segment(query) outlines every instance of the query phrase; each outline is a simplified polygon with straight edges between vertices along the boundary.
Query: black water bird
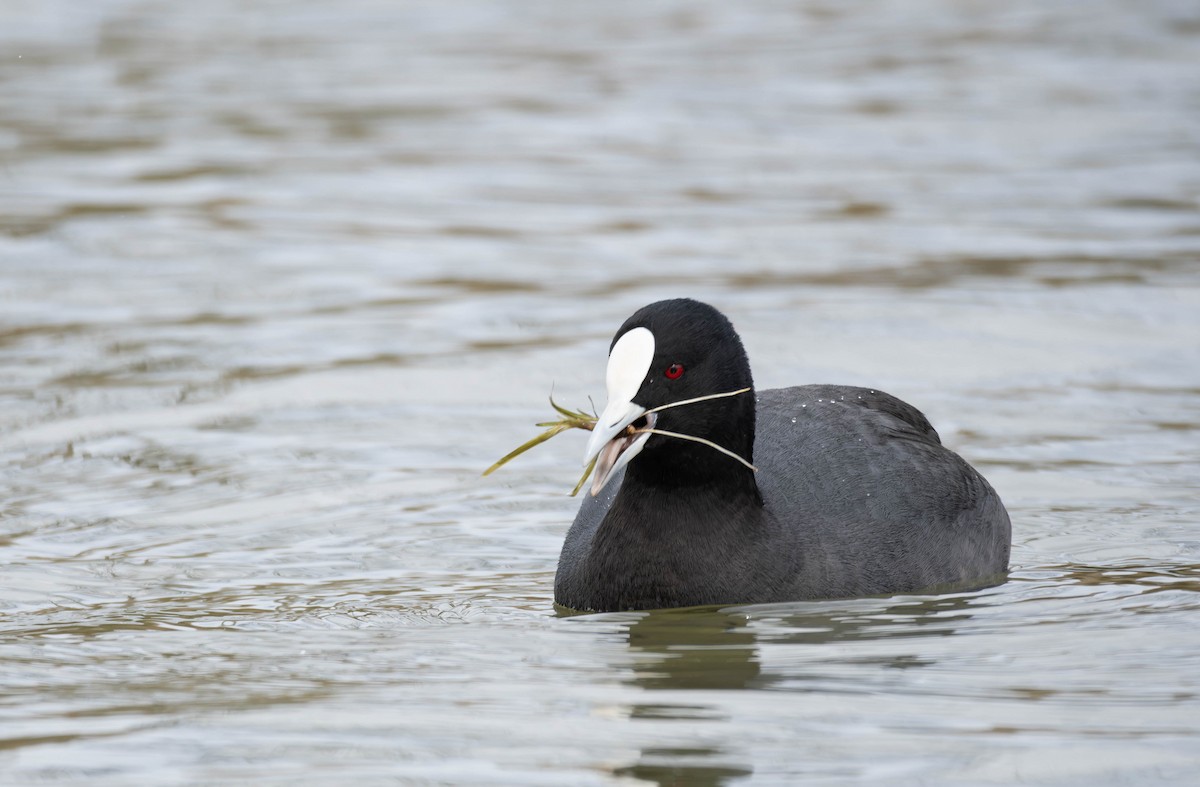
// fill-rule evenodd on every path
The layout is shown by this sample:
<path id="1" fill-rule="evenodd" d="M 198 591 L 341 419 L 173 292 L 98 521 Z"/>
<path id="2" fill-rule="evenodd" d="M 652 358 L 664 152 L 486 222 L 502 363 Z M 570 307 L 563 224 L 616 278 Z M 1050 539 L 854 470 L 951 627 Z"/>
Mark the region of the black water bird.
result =
<path id="1" fill-rule="evenodd" d="M 711 306 L 687 298 L 652 303 L 633 314 L 613 337 L 607 369 L 608 401 L 588 444 L 587 459 L 598 458 L 594 483 L 564 541 L 555 582 L 555 601 L 569 609 L 602 611 L 846 597 L 986 586 L 1004 580 L 1010 552 L 1011 523 L 999 496 L 977 470 L 942 444 L 936 431 L 918 409 L 882 391 L 842 385 L 808 385 L 755 392 L 743 344 L 728 319 Z M 702 438 L 741 458 L 735 459 L 710 445 L 655 433 L 651 429 Z M 663 405 L 745 388 L 748 392 L 669 407 Z"/>

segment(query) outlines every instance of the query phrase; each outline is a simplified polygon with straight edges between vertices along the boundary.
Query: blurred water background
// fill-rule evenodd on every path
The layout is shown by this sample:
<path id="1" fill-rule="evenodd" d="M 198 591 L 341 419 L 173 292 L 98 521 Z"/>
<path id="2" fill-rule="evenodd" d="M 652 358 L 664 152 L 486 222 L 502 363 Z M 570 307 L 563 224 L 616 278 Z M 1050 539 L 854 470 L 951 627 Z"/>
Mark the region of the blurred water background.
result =
<path id="1" fill-rule="evenodd" d="M 1189 1 L 1020 2 L 512 2 L 0 0 L 0 783 L 7 785 L 761 784 L 1130 785 L 1198 783 L 1200 743 L 1200 7 Z M 712 301 L 740 328 L 760 387 L 828 381 L 880 387 L 915 403 L 1004 496 L 1015 524 L 1010 582 L 982 592 L 653 613 L 557 616 L 551 582 L 585 442 L 580 432 L 560 437 L 484 480 L 479 471 L 534 432 L 551 388 L 565 404 L 601 403 L 609 336 L 637 306 L 679 294 Z"/>

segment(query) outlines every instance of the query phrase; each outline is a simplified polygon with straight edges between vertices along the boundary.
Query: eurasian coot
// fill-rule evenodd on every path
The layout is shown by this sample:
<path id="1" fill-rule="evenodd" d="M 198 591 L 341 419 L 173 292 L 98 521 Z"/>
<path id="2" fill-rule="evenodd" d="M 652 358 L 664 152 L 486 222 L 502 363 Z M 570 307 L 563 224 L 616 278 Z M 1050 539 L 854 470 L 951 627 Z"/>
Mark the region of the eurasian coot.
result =
<path id="1" fill-rule="evenodd" d="M 555 602 L 570 609 L 603 611 L 830 598 L 982 586 L 1001 581 L 1007 569 L 1011 538 L 1009 517 L 999 497 L 978 471 L 940 443 L 938 434 L 918 409 L 884 392 L 851 386 L 813 385 L 750 392 L 657 410 L 665 404 L 752 387 L 751 371 L 741 342 L 728 319 L 713 307 L 687 298 L 652 303 L 633 314 L 614 335 L 607 370 L 607 403 L 589 443 L 586 459 L 599 456 L 594 483 L 566 537 L 555 581 Z M 661 430 L 703 438 L 739 456 L 758 471 L 708 445 L 628 428 Z"/>

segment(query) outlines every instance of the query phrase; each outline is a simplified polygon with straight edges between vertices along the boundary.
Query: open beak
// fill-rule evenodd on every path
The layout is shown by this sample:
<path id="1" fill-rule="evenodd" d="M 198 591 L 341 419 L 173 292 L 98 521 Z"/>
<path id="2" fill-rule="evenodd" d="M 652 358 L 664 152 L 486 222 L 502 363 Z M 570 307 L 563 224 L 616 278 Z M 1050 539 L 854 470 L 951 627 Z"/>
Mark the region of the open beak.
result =
<path id="1" fill-rule="evenodd" d="M 584 466 L 597 459 L 590 495 L 596 496 L 615 471 L 623 467 L 641 451 L 650 433 L 630 434 L 633 430 L 627 429 L 645 415 L 645 424 L 637 423 L 637 427 L 651 428 L 657 417 L 633 402 L 648 372 L 654 356 L 655 340 L 651 331 L 644 327 L 636 327 L 626 332 L 616 340 L 611 348 L 606 373 L 607 403 L 593 430 L 587 446 Z"/>
<path id="2" fill-rule="evenodd" d="M 651 435 L 647 432 L 631 434 L 629 427 L 642 418 L 645 422 L 637 426 L 643 428 L 652 428 L 658 416 L 653 413 L 647 414 L 646 409 L 629 401 L 609 401 L 598 421 L 589 440 L 584 461 L 585 466 L 597 458 L 590 494 L 595 497 L 616 471 L 622 468 L 640 452 Z"/>

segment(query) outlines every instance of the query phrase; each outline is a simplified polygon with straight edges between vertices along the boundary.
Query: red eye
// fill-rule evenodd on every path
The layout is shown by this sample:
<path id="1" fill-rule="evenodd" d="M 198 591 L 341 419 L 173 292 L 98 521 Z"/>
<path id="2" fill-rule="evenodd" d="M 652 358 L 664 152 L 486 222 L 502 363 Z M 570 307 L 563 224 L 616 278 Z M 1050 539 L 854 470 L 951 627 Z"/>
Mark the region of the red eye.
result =
<path id="1" fill-rule="evenodd" d="M 677 363 L 672 364 L 665 370 L 664 375 L 669 379 L 674 380 L 680 378 L 684 371 L 684 365 Z"/>

